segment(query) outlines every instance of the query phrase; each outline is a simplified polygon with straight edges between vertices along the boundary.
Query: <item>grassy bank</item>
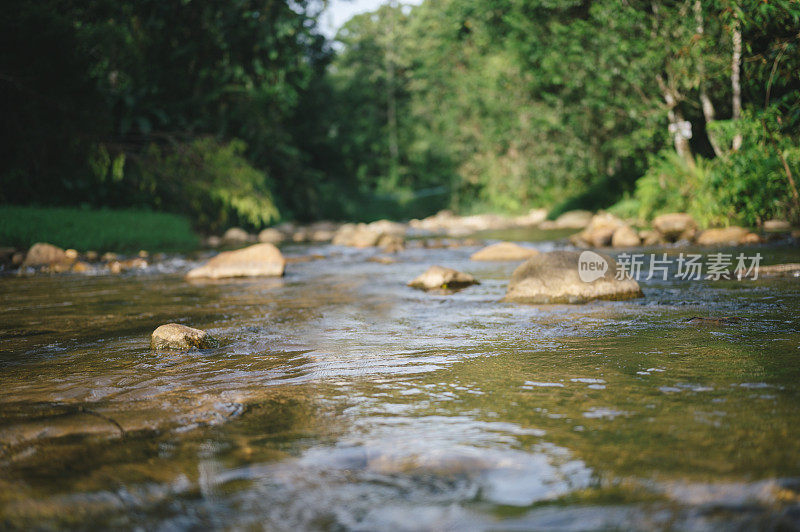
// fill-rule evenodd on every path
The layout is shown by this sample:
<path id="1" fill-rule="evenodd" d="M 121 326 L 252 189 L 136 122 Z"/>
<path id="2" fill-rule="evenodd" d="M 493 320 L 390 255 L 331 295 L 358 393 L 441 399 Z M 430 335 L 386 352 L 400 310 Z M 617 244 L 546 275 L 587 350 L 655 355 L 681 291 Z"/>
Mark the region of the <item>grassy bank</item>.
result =
<path id="1" fill-rule="evenodd" d="M 36 242 L 46 242 L 65 248 L 72 248 L 82 251 L 90 250 L 128 252 L 144 249 L 151 251 L 179 251 L 192 249 L 198 246 L 198 237 L 192 231 L 188 219 L 177 215 L 145 211 L 123 210 L 94 210 L 70 208 L 0 206 L 0 246 L 11 246 L 24 249 Z"/>

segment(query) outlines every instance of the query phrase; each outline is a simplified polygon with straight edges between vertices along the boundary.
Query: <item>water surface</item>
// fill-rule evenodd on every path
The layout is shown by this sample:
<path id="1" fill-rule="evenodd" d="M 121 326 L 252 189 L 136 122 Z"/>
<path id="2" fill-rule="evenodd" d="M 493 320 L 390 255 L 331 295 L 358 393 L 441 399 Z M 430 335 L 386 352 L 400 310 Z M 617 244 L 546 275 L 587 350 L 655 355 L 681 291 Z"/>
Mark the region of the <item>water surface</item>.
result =
<path id="1" fill-rule="evenodd" d="M 290 263 L 285 278 L 188 283 L 181 277 L 192 263 L 177 259 L 148 270 L 116 276 L 0 277 L 0 523 L 4 528 L 109 527 L 181 530 L 206 527 L 281 530 L 543 530 L 800 528 L 800 280 L 717 281 L 643 281 L 644 299 L 573 306 L 528 306 L 500 302 L 514 263 L 474 263 L 467 259 L 477 248 L 408 249 L 392 265 L 367 261 L 379 252 L 322 246 L 284 249 L 288 255 L 325 255 L 324 259 Z M 223 341 L 218 349 L 180 353 L 152 353 L 148 335 L 160 324 L 174 321 L 205 329 Z M 433 263 L 475 274 L 482 284 L 450 295 L 428 294 L 404 285 Z M 796 247 L 757 247 L 767 262 L 800 261 Z M 744 319 L 729 325 L 693 325 L 684 320 L 694 316 L 737 316 Z M 534 245 L 546 251 L 560 245 L 542 241 Z"/>

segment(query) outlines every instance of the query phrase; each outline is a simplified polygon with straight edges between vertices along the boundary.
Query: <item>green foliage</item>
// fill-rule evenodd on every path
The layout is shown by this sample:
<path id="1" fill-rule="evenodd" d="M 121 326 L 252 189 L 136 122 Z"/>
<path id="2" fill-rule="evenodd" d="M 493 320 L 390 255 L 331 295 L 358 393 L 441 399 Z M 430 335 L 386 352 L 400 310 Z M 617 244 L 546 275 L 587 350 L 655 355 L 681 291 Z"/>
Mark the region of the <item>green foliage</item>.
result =
<path id="1" fill-rule="evenodd" d="M 156 145 L 151 145 L 140 164 L 143 185 L 151 185 L 152 197 L 157 198 L 158 206 L 170 211 L 181 212 L 194 220 L 197 226 L 205 230 L 220 231 L 232 225 L 242 225 L 259 228 L 279 219 L 279 213 L 272 198 L 266 174 L 254 168 L 243 156 L 246 150 L 244 142 L 235 140 L 223 145 L 211 138 L 203 138 L 186 145 L 170 146 L 168 152 Z"/>
<path id="2" fill-rule="evenodd" d="M 551 207 L 551 216 L 573 208 L 599 209 L 617 203 L 619 212 L 650 215 L 667 210 L 692 210 L 707 223 L 754 223 L 771 216 L 797 217 L 800 209 L 790 176 L 796 179 L 800 125 L 800 40 L 797 33 L 800 5 L 796 0 L 682 0 L 665 2 L 637 0 L 428 0 L 413 8 L 392 2 L 348 22 L 338 36 L 338 51 L 315 31 L 322 0 L 274 1 L 98 0 L 93 2 L 13 0 L 0 16 L 0 128 L 6 141 L 0 149 L 0 202 L 156 208 L 189 215 L 198 228 L 217 231 L 232 223 L 258 227 L 277 219 L 411 217 L 446 206 L 461 211 L 523 212 L 535 206 Z M 734 36 L 742 36 L 741 99 L 745 117 L 735 121 L 732 83 Z M 670 124 L 691 123 L 692 136 L 677 158 Z"/>
<path id="3" fill-rule="evenodd" d="M 689 212 L 704 226 L 739 224 L 747 226 L 755 226 L 766 220 L 774 218 L 798 220 L 797 204 L 786 169 L 794 176 L 800 171 L 800 150 L 790 136 L 780 133 L 777 122 L 770 125 L 770 114 L 763 113 L 758 115 L 749 114 L 737 121 L 717 121 L 710 125 L 710 129 L 724 145 L 731 145 L 734 136 L 742 134 L 744 140 L 740 150 L 732 150 L 713 160 L 697 158 L 693 167 L 673 151 L 666 150 L 651 159 L 648 171 L 637 183 L 633 197 L 615 205 L 612 211 L 622 213 L 635 205 L 641 218 L 647 219 L 666 212 Z"/>
<path id="4" fill-rule="evenodd" d="M 191 230 L 189 220 L 181 216 L 147 211 L 117 210 L 94 210 L 74 208 L 53 208 L 0 206 L 0 244 L 25 249 L 37 242 L 46 242 L 65 248 L 72 248 L 82 251 L 92 250 L 101 251 L 133 252 L 143 249 L 150 251 L 184 251 L 197 248 L 198 238 Z"/>

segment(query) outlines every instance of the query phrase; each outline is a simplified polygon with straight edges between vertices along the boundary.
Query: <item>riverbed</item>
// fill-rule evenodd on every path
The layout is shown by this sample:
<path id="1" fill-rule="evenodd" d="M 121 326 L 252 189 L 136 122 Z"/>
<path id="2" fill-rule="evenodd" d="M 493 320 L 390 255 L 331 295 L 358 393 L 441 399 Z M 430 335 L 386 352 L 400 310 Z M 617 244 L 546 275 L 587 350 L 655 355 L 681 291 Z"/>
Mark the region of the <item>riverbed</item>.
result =
<path id="1" fill-rule="evenodd" d="M 119 275 L 4 276 L 0 284 L 0 528 L 50 528 L 338 530 L 543 530 L 800 528 L 800 280 L 793 278 L 746 280 L 641 280 L 644 298 L 582 305 L 533 306 L 501 302 L 515 263 L 481 263 L 468 260 L 477 248 L 409 249 L 393 256 L 394 264 L 369 261 L 381 252 L 321 245 L 284 247 L 285 255 L 312 259 L 289 263 L 284 278 L 186 282 L 182 275 L 198 262 L 175 256 L 154 267 Z M 222 342 L 217 349 L 152 353 L 148 336 L 159 324 L 177 322 L 206 330 Z M 434 263 L 474 274 L 482 284 L 451 294 L 421 292 L 404 284 Z M 800 250 L 786 244 L 745 248 L 764 255 L 763 263 L 800 262 Z M 565 242 L 544 240 L 529 244 L 543 251 L 566 247 Z M 738 317 L 727 323 L 687 322 L 696 317 Z M 654 250 L 675 255 L 683 248 Z"/>

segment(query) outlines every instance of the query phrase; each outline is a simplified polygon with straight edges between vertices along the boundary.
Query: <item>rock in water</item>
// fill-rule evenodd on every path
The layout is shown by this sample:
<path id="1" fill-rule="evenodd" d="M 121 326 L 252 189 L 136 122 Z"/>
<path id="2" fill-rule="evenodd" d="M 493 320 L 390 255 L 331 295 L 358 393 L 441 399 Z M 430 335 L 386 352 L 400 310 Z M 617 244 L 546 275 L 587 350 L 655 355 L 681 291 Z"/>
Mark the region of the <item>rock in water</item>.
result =
<path id="1" fill-rule="evenodd" d="M 240 244 L 245 243 L 251 241 L 251 236 L 244 229 L 236 227 L 232 227 L 227 230 L 223 235 L 222 240 L 225 244 L 232 245 Z"/>
<path id="2" fill-rule="evenodd" d="M 438 266 L 431 266 L 428 270 L 408 283 L 409 286 L 426 290 L 445 289 L 460 289 L 475 284 L 479 284 L 477 280 L 471 275 L 449 268 Z"/>
<path id="3" fill-rule="evenodd" d="M 262 243 L 233 251 L 223 252 L 214 257 L 206 264 L 190 271 L 187 275 L 186 279 L 197 279 L 202 278 L 217 279 L 237 277 L 282 276 L 284 272 L 286 260 L 276 246 L 269 243 Z"/>
<path id="4" fill-rule="evenodd" d="M 277 229 L 273 228 L 266 228 L 259 233 L 258 238 L 259 242 L 275 244 L 276 245 L 281 243 L 285 240 L 285 236 L 282 232 Z"/>
<path id="5" fill-rule="evenodd" d="M 201 330 L 174 323 L 169 323 L 158 327 L 152 334 L 151 339 L 151 349 L 177 349 L 182 350 L 194 348 L 202 349 L 213 347 L 216 342 L 206 331 Z"/>
<path id="6" fill-rule="evenodd" d="M 511 242 L 502 242 L 485 247 L 474 254 L 469 258 L 476 261 L 524 261 L 538 254 L 538 250 L 527 248 Z"/>
<path id="7" fill-rule="evenodd" d="M 757 235 L 742 227 L 734 226 L 730 226 L 725 228 L 709 229 L 702 232 L 697 239 L 697 244 L 701 245 L 716 246 L 733 245 L 749 243 L 757 243 L 759 239 Z"/>
<path id="8" fill-rule="evenodd" d="M 666 241 L 673 242 L 683 240 L 692 240 L 697 232 L 697 224 L 690 214 L 683 213 L 671 213 L 658 216 L 653 220 L 653 228 L 661 234 Z"/>
<path id="9" fill-rule="evenodd" d="M 637 232 L 630 227 L 626 225 L 618 228 L 614 231 L 611 241 L 611 245 L 614 247 L 631 247 L 640 246 L 641 240 Z"/>
<path id="10" fill-rule="evenodd" d="M 616 279 L 617 264 L 612 258 L 606 255 L 588 251 L 582 253 L 569 251 L 554 251 L 533 257 L 517 268 L 512 275 L 505 298 L 506 301 L 536 304 L 567 303 L 583 303 L 596 299 L 619 300 L 643 296 L 637 281 L 627 276 L 621 279 Z"/>
<path id="11" fill-rule="evenodd" d="M 587 227 L 580 233 L 570 238 L 570 241 L 575 245 L 581 247 L 603 247 L 612 244 L 612 238 L 616 230 L 625 226 L 625 222 L 619 218 L 609 213 L 597 213 L 591 220 Z"/>
<path id="12" fill-rule="evenodd" d="M 45 243 L 36 243 L 31 247 L 22 263 L 23 268 L 29 267 L 36 268 L 48 266 L 54 266 L 71 262 L 64 250 L 53 245 Z"/>

